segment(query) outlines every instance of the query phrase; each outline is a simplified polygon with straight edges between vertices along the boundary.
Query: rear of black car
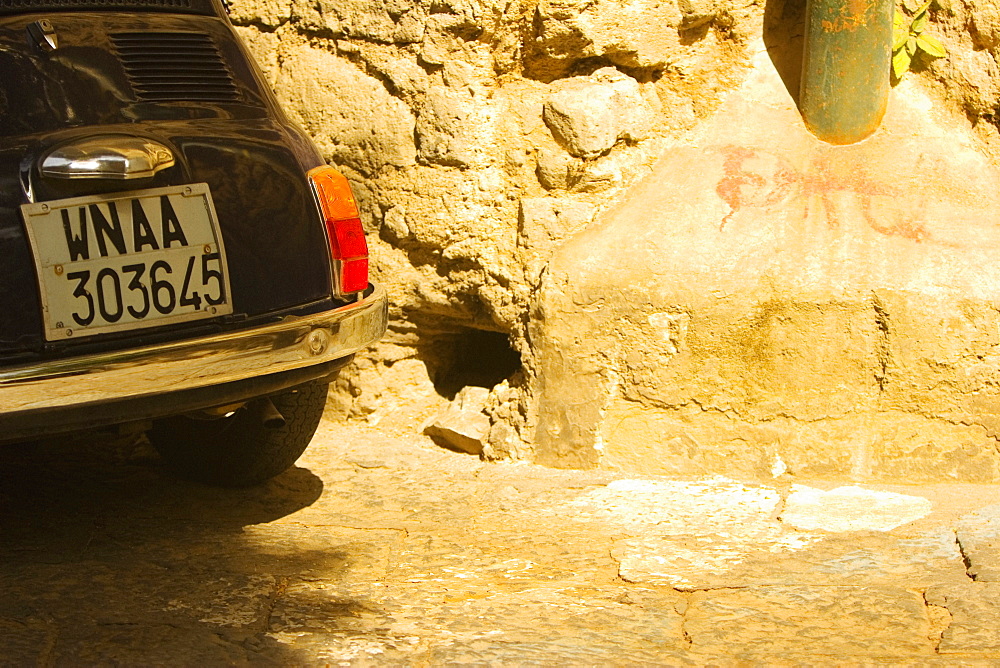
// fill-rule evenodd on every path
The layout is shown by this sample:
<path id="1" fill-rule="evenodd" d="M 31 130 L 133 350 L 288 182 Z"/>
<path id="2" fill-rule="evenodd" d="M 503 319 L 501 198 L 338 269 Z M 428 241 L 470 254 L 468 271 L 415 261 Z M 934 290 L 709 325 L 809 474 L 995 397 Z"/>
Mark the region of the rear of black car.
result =
<path id="1" fill-rule="evenodd" d="M 386 294 L 367 280 L 367 252 L 356 206 L 345 179 L 325 164 L 309 139 L 287 120 L 230 24 L 221 3 L 213 0 L 0 0 L 0 357 L 0 440 L 124 421 L 152 421 L 151 441 L 189 477 L 230 484 L 258 482 L 262 473 L 226 475 L 244 459 L 261 458 L 236 442 L 289 441 L 288 432 L 310 431 L 281 412 L 299 414 L 310 403 L 308 423 L 318 419 L 325 383 L 356 351 L 378 339 L 385 330 Z M 197 458 L 208 442 L 218 451 L 210 463 Z"/>

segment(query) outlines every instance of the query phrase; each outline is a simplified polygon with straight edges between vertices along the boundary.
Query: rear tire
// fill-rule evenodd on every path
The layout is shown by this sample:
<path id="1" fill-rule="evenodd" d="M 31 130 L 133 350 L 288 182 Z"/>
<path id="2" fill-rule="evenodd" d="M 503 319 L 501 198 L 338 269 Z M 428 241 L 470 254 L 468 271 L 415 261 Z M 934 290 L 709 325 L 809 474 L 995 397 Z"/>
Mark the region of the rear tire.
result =
<path id="1" fill-rule="evenodd" d="M 323 413 L 329 384 L 325 382 L 310 382 L 269 397 L 286 421 L 281 427 L 265 426 L 256 413 L 245 406 L 229 417 L 214 419 L 198 419 L 185 416 L 176 416 L 155 421 L 147 436 L 170 469 L 181 478 L 221 487 L 246 487 L 260 484 L 290 468 L 304 451 L 315 433 Z"/>

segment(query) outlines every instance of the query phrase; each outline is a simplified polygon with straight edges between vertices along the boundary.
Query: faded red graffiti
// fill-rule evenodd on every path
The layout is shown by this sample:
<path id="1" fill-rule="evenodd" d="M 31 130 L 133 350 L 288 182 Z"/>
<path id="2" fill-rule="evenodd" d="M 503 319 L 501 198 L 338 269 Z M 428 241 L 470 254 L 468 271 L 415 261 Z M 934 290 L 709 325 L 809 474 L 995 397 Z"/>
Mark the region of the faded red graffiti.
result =
<path id="1" fill-rule="evenodd" d="M 839 173 L 831 167 L 827 158 L 821 157 L 808 172 L 797 170 L 781 157 L 770 153 L 736 146 L 730 146 L 719 149 L 723 156 L 723 177 L 716 186 L 717 195 L 730 207 L 730 212 L 721 219 L 719 230 L 723 230 L 733 216 L 747 206 L 764 207 L 772 205 L 791 195 L 811 201 L 813 195 L 820 200 L 826 222 L 832 228 L 839 227 L 841 223 L 834 200 L 835 193 L 853 193 L 860 198 L 862 215 L 870 228 L 886 236 L 899 236 L 918 242 L 933 241 L 923 222 L 918 220 L 881 222 L 873 211 L 873 197 L 902 198 L 904 192 L 871 180 L 860 170 L 847 174 Z"/>

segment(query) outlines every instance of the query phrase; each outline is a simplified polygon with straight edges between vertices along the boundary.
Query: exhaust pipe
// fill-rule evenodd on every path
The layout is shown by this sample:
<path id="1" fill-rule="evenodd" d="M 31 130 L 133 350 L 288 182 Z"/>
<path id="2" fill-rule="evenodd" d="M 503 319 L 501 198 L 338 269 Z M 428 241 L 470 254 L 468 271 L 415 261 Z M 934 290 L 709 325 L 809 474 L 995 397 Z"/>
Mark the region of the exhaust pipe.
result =
<path id="1" fill-rule="evenodd" d="M 283 415 L 279 412 L 269 397 L 263 397 L 250 402 L 245 408 L 250 414 L 253 419 L 260 422 L 263 426 L 273 429 L 280 429 L 286 425 L 286 420 Z"/>

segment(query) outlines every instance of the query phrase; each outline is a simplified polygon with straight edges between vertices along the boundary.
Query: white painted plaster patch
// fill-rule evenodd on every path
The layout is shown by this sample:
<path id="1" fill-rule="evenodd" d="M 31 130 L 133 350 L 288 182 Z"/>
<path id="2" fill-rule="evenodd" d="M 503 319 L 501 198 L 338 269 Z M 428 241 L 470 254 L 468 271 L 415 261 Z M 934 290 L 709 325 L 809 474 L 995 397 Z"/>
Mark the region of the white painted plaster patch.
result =
<path id="1" fill-rule="evenodd" d="M 777 478 L 784 474 L 788 471 L 787 465 L 784 462 L 779 455 L 775 455 L 774 460 L 771 467 L 771 471 L 772 477 Z"/>
<path id="2" fill-rule="evenodd" d="M 799 529 L 836 532 L 855 531 L 887 531 L 930 514 L 933 505 L 927 498 L 866 489 L 858 486 L 846 486 L 827 491 L 794 484 L 780 518 L 783 523 Z"/>
<path id="3" fill-rule="evenodd" d="M 611 553 L 619 563 L 619 573 L 626 581 L 662 583 L 682 589 L 727 586 L 750 579 L 764 584 L 783 583 L 790 577 L 782 563 L 795 564 L 795 559 L 818 559 L 835 574 L 847 569 L 864 571 L 866 578 L 904 559 L 888 548 L 878 548 L 873 553 L 843 554 L 837 544 L 829 543 L 830 558 L 819 553 L 804 557 L 795 554 L 825 545 L 824 534 L 812 531 L 884 531 L 929 514 L 932 504 L 923 498 L 846 486 L 827 492 L 795 484 L 779 521 L 776 517 L 781 498 L 777 490 L 763 486 L 746 485 L 723 477 L 699 481 L 621 480 L 583 494 L 554 510 L 580 521 L 601 522 L 619 527 L 630 535 L 616 542 Z"/>
<path id="4" fill-rule="evenodd" d="M 723 477 L 697 481 L 620 480 L 582 495 L 557 510 L 580 521 L 605 522 L 619 527 L 633 535 L 615 544 L 613 555 L 620 563 L 619 572 L 625 580 L 662 582 L 679 587 L 690 587 L 702 582 L 718 580 L 745 562 L 748 555 L 762 551 L 772 554 L 793 552 L 809 547 L 818 537 L 784 527 L 775 518 L 781 498 L 777 490 L 768 487 L 747 485 Z"/>
<path id="5" fill-rule="evenodd" d="M 615 481 L 604 487 L 584 494 L 556 510 L 579 520 L 599 520 L 635 530 L 651 529 L 656 535 L 697 534 L 734 534 L 745 535 L 773 525 L 773 516 L 780 501 L 780 494 L 775 489 L 745 485 L 722 477 L 699 481 L 663 481 L 632 479 Z"/>

